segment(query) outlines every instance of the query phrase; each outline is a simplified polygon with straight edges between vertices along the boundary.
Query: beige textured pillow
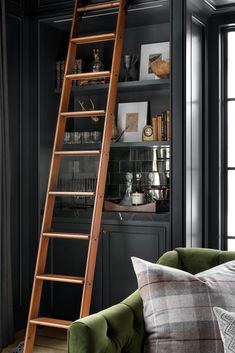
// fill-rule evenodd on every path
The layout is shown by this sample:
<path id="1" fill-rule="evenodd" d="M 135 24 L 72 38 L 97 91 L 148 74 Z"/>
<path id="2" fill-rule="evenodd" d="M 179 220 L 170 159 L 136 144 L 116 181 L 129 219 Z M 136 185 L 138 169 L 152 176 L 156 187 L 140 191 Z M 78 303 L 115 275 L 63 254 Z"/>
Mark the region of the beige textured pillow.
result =
<path id="1" fill-rule="evenodd" d="M 213 312 L 213 306 L 217 306 L 230 309 L 231 311 L 235 311 L 235 261 L 231 261 L 195 275 L 176 269 L 152 263 L 136 258 L 132 258 L 144 307 L 144 317 L 147 336 L 145 344 L 145 353 L 223 353 L 223 346 L 220 335 L 218 324 L 215 316 Z"/>
<path id="2" fill-rule="evenodd" d="M 218 321 L 221 336 L 224 346 L 224 352 L 227 353 L 235 353 L 235 312 L 228 312 L 228 311 L 218 307 L 214 307 L 213 309 Z"/>

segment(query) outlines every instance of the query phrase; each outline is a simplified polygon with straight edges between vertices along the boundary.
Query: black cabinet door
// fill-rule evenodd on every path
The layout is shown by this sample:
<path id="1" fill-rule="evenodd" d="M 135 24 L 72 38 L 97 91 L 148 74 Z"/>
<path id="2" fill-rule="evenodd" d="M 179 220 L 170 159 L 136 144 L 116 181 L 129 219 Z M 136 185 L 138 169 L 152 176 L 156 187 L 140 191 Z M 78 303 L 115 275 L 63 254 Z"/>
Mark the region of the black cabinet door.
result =
<path id="1" fill-rule="evenodd" d="M 146 222 L 146 225 L 141 226 L 134 224 L 120 225 L 116 223 L 112 224 L 103 224 L 102 227 L 96 264 L 93 292 L 92 296 L 91 313 L 96 312 L 119 302 L 136 290 L 137 284 L 131 261 L 131 256 L 139 257 L 149 261 L 155 262 L 164 252 L 170 249 L 169 226 L 167 222 L 152 225 Z M 53 239 L 50 244 L 49 253 L 47 264 L 47 272 L 52 273 L 79 276 L 83 276 L 85 272 L 85 268 L 88 244 L 88 241 Z M 82 286 L 69 284 L 44 283 L 42 314 L 49 315 L 63 319 L 75 320 L 79 317 L 79 313 L 82 293 Z M 53 228 L 54 231 L 78 233 L 78 232 L 89 233 L 89 223 L 79 223 L 69 221 L 64 223 L 59 221 L 54 223 Z"/>
<path id="2" fill-rule="evenodd" d="M 133 268 L 132 267 L 131 257 L 133 256 L 154 262 L 170 247 L 169 234 L 167 225 L 151 226 L 129 226 L 121 225 L 119 226 L 103 225 L 103 252 L 104 256 L 103 263 L 103 305 L 106 307 L 118 303 L 137 289 L 137 283 Z"/>

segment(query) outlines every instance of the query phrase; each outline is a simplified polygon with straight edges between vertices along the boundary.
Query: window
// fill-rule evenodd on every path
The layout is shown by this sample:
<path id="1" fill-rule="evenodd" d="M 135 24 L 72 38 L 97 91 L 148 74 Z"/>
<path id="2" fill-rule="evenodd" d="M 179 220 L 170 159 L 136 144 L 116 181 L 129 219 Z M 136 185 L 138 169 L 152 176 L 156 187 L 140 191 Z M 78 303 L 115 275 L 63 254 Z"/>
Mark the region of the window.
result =
<path id="1" fill-rule="evenodd" d="M 225 216 L 224 218 L 226 243 L 228 250 L 235 250 L 235 28 L 226 30 L 224 40 L 225 55 L 224 66 L 225 67 L 224 74 L 225 72 L 224 79 L 225 79 L 224 83 L 224 153 L 224 188 L 225 212 Z"/>

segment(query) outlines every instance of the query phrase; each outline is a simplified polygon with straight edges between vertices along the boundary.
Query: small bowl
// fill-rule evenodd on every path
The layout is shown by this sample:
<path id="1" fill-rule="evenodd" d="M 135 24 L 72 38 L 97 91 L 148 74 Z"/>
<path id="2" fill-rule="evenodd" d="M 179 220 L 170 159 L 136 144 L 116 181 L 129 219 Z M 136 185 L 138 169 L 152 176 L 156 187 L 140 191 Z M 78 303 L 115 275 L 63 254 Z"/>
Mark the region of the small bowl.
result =
<path id="1" fill-rule="evenodd" d="M 170 70 L 170 60 L 163 60 L 158 58 L 150 64 L 152 70 L 155 74 L 157 76 L 162 79 L 164 79 L 169 78 Z"/>

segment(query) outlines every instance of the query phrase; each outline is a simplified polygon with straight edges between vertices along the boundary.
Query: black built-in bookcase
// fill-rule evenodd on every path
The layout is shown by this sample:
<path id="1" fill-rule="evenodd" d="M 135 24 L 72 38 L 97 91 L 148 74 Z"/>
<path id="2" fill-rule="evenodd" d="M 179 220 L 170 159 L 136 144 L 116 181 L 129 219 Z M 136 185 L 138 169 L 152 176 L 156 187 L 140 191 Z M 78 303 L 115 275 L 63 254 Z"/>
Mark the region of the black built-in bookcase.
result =
<path id="1" fill-rule="evenodd" d="M 127 259 L 133 254 L 153 260 L 166 250 L 177 246 L 217 244 L 209 230 L 212 217 L 209 206 L 213 204 L 212 192 L 208 200 L 208 186 L 214 177 L 211 156 L 214 150 L 209 144 L 215 145 L 217 131 L 208 126 L 208 102 L 207 98 L 208 84 L 207 49 L 208 17 L 215 14 L 215 10 L 203 1 L 169 1 L 168 11 L 163 11 L 166 1 L 142 1 L 146 7 L 155 4 L 164 6 L 149 12 L 138 11 L 129 15 L 124 50 L 135 50 L 142 43 L 171 40 L 171 76 L 168 83 L 157 89 L 151 87 L 124 89 L 120 94 L 120 101 L 145 100 L 152 100 L 150 116 L 158 111 L 171 108 L 171 168 L 170 175 L 171 197 L 170 211 L 167 215 L 159 214 L 148 215 L 132 214 L 105 214 L 101 232 L 100 253 L 97 264 L 99 273 L 96 277 L 95 292 L 98 298 L 93 301 L 92 311 L 95 311 L 114 303 L 134 289 L 135 285 Z M 36 255 L 45 187 L 47 181 L 49 164 L 59 100 L 59 93 L 54 89 L 55 71 L 55 62 L 66 57 L 68 34 L 70 22 L 59 22 L 72 17 L 73 1 L 45 0 L 37 1 L 8 1 L 7 10 L 9 68 L 11 147 L 14 174 L 12 204 L 12 260 L 14 276 L 14 298 L 16 329 L 24 327 L 27 315 Z M 45 304 L 54 315 L 77 317 L 76 309 L 66 308 L 58 300 L 62 297 L 52 295 L 60 292 L 66 296 L 67 287 L 59 288 L 47 286 Z M 78 212 L 75 217 L 69 213 L 65 215 L 57 214 L 54 221 L 54 228 L 63 227 L 77 228 L 79 223 L 84 230 L 87 226 L 88 216 Z M 49 266 L 62 270 L 59 259 L 64 255 L 55 243 L 50 250 Z M 126 273 L 120 291 L 116 290 L 114 278 L 118 279 L 123 267 L 128 269 L 131 278 L 128 289 Z M 70 247 L 66 245 L 66 253 L 80 257 L 75 245 L 71 243 Z M 194 115 L 193 111 L 195 94 L 199 111 Z M 195 174 L 193 162 L 196 158 L 200 162 Z M 195 62 L 197 58 L 202 65 L 199 74 Z M 77 291 L 70 288 L 71 302 Z M 76 272 L 78 263 L 72 263 L 72 269 Z M 198 114 L 200 124 L 195 123 L 195 118 Z M 110 22 L 105 20 L 105 26 L 110 27 Z M 212 139 L 211 130 L 216 134 Z M 67 265 L 63 269 L 71 271 Z M 197 225 L 192 219 L 198 219 Z"/>

